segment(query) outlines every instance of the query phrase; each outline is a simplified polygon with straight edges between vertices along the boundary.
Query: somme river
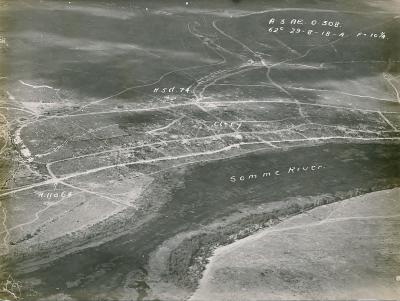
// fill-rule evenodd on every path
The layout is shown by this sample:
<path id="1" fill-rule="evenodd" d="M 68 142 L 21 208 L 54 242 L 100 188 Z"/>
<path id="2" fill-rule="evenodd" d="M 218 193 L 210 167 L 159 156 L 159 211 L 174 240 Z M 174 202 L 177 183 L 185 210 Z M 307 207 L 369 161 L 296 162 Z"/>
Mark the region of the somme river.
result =
<path id="1" fill-rule="evenodd" d="M 30 273 L 23 273 L 23 263 L 17 263 L 19 274 L 15 275 L 17 279 L 39 278 L 42 282 L 33 288 L 43 297 L 63 292 L 78 300 L 84 300 L 91 296 L 101 294 L 112 296 L 113 291 L 125 285 L 135 287 L 134 275 L 145 275 L 148 261 L 148 255 L 165 241 L 182 232 L 196 229 L 211 222 L 227 216 L 237 211 L 239 205 L 254 206 L 267 202 L 279 201 L 291 197 L 338 193 L 356 190 L 364 192 L 398 186 L 400 182 L 399 161 L 400 163 L 400 145 L 378 144 L 329 144 L 319 146 L 294 148 L 284 152 L 259 152 L 239 157 L 203 163 L 171 170 L 160 178 L 161 184 L 170 187 L 168 193 L 158 194 L 153 190 L 152 194 L 166 200 L 156 216 L 138 229 L 98 246 L 82 250 L 59 259 Z M 248 175 L 258 173 L 260 178 L 232 183 L 231 176 Z M 288 168 L 308 166 L 323 166 L 319 169 L 287 173 Z M 263 172 L 268 171 L 281 171 L 279 176 L 262 177 Z"/>

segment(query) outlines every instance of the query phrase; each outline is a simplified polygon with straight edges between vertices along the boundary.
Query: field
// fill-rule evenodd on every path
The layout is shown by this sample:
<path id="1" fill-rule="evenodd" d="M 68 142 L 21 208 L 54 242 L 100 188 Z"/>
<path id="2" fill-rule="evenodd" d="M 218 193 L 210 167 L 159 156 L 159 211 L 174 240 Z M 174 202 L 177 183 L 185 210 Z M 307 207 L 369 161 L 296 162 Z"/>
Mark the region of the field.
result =
<path id="1" fill-rule="evenodd" d="M 367 194 L 330 205 L 325 205 L 286 220 L 278 225 L 225 247 L 218 249 L 213 256 L 198 290 L 190 300 L 334 300 L 354 300 L 360 298 L 394 300 L 400 295 L 400 287 L 396 280 L 398 269 L 393 268 L 399 264 L 400 257 L 397 234 L 399 227 L 399 188 Z"/>

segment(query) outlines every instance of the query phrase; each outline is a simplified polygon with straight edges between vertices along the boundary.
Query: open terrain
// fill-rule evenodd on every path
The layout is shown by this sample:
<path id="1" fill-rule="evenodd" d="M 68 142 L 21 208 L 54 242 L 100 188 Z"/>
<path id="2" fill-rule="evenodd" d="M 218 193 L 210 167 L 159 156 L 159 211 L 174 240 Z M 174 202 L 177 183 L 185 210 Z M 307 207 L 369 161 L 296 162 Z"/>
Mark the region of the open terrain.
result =
<path id="1" fill-rule="evenodd" d="M 349 199 L 335 204 L 325 205 L 288 219 L 280 224 L 227 246 L 217 249 L 206 271 L 199 288 L 190 300 L 346 300 L 367 299 L 384 300 L 396 300 L 400 294 L 400 285 L 396 279 L 399 275 L 399 262 L 400 258 L 398 234 L 400 218 L 400 209 L 399 204 L 400 192 L 398 188 L 392 190 L 380 191 Z"/>

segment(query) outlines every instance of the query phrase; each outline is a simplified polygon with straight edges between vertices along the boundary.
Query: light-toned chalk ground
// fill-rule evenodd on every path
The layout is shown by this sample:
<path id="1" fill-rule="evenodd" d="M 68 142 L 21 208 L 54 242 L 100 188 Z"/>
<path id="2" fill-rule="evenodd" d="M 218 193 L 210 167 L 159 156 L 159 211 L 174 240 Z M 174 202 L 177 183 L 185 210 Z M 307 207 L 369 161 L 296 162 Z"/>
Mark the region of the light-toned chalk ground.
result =
<path id="1" fill-rule="evenodd" d="M 208 266 L 197 290 L 190 300 L 194 301 L 213 300 L 290 300 L 311 299 L 315 300 L 374 299 L 398 300 L 400 296 L 400 283 L 399 279 L 400 271 L 400 188 L 377 192 L 320 207 L 289 219 L 278 225 L 224 247 L 217 249 Z"/>

